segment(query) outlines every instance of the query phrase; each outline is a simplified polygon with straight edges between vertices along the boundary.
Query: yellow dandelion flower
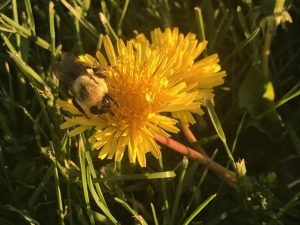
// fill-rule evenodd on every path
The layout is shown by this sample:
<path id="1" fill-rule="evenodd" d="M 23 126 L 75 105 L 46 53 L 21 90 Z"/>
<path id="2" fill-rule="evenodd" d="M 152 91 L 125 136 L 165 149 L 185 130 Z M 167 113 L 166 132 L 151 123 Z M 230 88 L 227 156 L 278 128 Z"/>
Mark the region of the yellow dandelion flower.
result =
<path id="1" fill-rule="evenodd" d="M 99 150 L 99 159 L 110 158 L 114 157 L 116 161 L 121 161 L 126 149 L 128 153 L 129 161 L 134 164 L 137 160 L 142 167 L 146 166 L 146 153 L 151 152 L 156 158 L 160 157 L 160 148 L 153 138 L 157 134 L 168 137 L 170 133 L 175 133 L 179 131 L 176 125 L 178 118 L 190 123 L 195 122 L 191 113 L 200 113 L 201 99 L 212 97 L 212 88 L 222 83 L 225 73 L 220 71 L 217 54 L 196 62 L 197 59 L 206 46 L 206 42 L 198 42 L 194 34 L 182 35 L 176 28 L 172 30 L 166 29 L 164 33 L 157 29 L 151 33 L 152 43 L 148 41 L 144 35 L 140 35 L 126 43 L 121 40 L 117 41 L 115 50 L 109 37 L 104 36 L 104 46 L 108 61 L 99 51 L 97 55 L 98 61 L 89 55 L 81 56 L 77 59 L 91 65 L 99 64 L 105 67 L 106 80 L 110 96 L 114 99 L 115 103 L 111 108 L 111 112 L 105 114 L 84 116 L 69 102 L 59 101 L 58 105 L 71 113 L 74 117 L 65 117 L 65 122 L 61 125 L 62 129 L 75 127 L 68 135 L 76 135 L 91 127 L 95 127 L 95 133 L 88 139 L 94 148 Z"/>
<path id="2" fill-rule="evenodd" d="M 175 81 L 184 81 L 187 86 L 185 90 L 189 92 L 197 90 L 199 97 L 197 100 L 202 104 L 204 99 L 209 99 L 213 98 L 213 87 L 223 84 L 224 81 L 225 71 L 221 71 L 218 55 L 216 54 L 211 55 L 201 60 L 196 61 L 207 45 L 207 41 L 200 42 L 196 39 L 196 35 L 192 33 L 189 33 L 185 36 L 179 32 L 178 28 L 171 29 L 167 28 L 163 33 L 160 29 L 156 29 L 151 32 L 151 37 L 152 43 L 150 44 L 143 34 L 137 36 L 135 41 L 137 42 L 144 43 L 144 45 L 151 45 L 152 49 L 164 49 L 168 63 L 173 66 L 170 69 L 173 77 Z M 200 107 L 194 111 L 186 110 L 178 110 L 172 113 L 174 118 L 179 118 L 187 124 L 196 122 L 195 121 L 191 113 L 203 114 L 203 112 Z"/>

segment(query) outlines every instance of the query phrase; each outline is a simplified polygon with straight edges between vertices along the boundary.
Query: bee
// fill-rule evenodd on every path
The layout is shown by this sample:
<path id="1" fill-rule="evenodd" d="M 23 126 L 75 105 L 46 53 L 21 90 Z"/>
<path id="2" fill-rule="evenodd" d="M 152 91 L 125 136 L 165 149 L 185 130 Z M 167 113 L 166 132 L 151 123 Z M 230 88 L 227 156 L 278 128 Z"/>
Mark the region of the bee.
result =
<path id="1" fill-rule="evenodd" d="M 109 112 L 114 101 L 110 95 L 109 96 L 106 80 L 106 76 L 103 72 L 104 68 L 97 65 L 89 64 L 85 62 L 81 62 L 70 53 L 63 53 L 61 58 L 61 62 L 57 62 L 54 66 L 54 74 L 68 91 L 71 96 L 73 100 L 73 104 L 84 114 L 88 117 L 88 115 L 93 114 L 100 115 Z"/>

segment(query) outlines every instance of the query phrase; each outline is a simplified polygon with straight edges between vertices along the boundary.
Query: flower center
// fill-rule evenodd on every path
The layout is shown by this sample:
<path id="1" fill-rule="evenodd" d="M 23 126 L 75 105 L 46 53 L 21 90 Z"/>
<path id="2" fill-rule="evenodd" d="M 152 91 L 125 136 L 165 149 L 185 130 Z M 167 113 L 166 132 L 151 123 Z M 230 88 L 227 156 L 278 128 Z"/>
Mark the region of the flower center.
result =
<path id="1" fill-rule="evenodd" d="M 118 71 L 117 67 L 111 69 L 108 80 L 109 92 L 112 96 L 116 102 L 116 106 L 112 108 L 114 115 L 116 123 L 122 130 L 126 129 L 130 129 L 143 128 L 149 120 L 149 114 L 154 113 L 157 108 L 159 108 L 161 95 L 162 97 L 167 84 L 166 80 L 164 81 L 148 71 L 137 68 L 132 69 L 127 71 Z"/>

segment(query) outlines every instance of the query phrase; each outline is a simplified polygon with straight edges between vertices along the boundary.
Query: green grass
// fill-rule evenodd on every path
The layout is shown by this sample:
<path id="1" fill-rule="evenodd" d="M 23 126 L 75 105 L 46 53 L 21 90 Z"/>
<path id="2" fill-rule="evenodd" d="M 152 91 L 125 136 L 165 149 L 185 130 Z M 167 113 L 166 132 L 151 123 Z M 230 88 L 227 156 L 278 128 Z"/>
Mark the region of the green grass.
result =
<path id="1" fill-rule="evenodd" d="M 188 224 L 229 224 L 283 224 L 300 225 L 300 188 L 299 181 L 300 135 L 299 78 L 300 42 L 299 37 L 300 5 L 298 1 L 270 0 L 240 0 L 236 1 L 224 0 L 182 1 L 154 0 L 138 1 L 102 0 L 98 1 L 80 0 L 41 1 L 37 0 L 6 0 L 0 2 L 0 75 L 0 224 L 6 225 L 23 224 L 163 224 L 167 225 Z M 227 71 L 226 84 L 216 89 L 214 102 L 207 102 L 206 115 L 197 118 L 197 124 L 190 127 L 198 141 L 190 144 L 182 132 L 172 138 L 194 148 L 201 146 L 218 163 L 234 170 L 238 160 L 244 158 L 246 162 L 247 176 L 240 176 L 236 186 L 230 186 L 204 166 L 162 146 L 163 159 L 159 161 L 147 154 L 147 168 L 130 164 L 126 158 L 120 163 L 107 160 L 101 161 L 97 159 L 97 154 L 86 141 L 90 131 L 71 139 L 58 127 L 63 121 L 63 114 L 54 106 L 59 94 L 58 83 L 52 72 L 54 64 L 63 51 L 76 54 L 89 53 L 95 56 L 96 50 L 103 50 L 102 37 L 107 33 L 113 41 L 119 38 L 127 40 L 139 33 L 149 34 L 152 28 L 179 27 L 182 33 L 195 32 L 199 40 L 208 39 L 208 46 L 204 54 L 219 53 L 222 67 Z M 288 12 L 294 22 L 271 27 L 274 15 L 283 20 L 288 18 Z"/>

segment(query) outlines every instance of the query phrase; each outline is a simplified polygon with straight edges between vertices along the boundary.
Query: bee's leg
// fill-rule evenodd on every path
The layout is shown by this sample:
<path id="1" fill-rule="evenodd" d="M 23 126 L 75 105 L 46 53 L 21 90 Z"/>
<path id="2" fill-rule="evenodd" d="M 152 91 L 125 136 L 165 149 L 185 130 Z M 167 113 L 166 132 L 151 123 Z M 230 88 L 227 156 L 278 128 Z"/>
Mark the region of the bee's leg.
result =
<path id="1" fill-rule="evenodd" d="M 107 98 L 111 101 L 109 102 L 113 102 L 112 105 L 118 106 L 117 102 L 113 99 L 113 96 L 112 98 L 110 94 L 107 94 Z M 111 111 L 111 103 L 108 111 L 110 115 L 111 114 L 112 116 L 116 115 L 112 112 L 114 111 Z"/>
<path id="2" fill-rule="evenodd" d="M 85 70 L 90 69 L 92 69 L 95 76 L 99 77 L 100 78 L 105 79 L 107 78 L 106 74 L 103 73 L 103 68 L 98 66 L 94 66 L 84 62 L 81 62 L 81 64 Z"/>
<path id="3" fill-rule="evenodd" d="M 108 95 L 109 101 L 110 99 L 113 103 L 113 105 L 118 106 L 118 105 L 114 98 L 112 98 L 112 97 L 109 93 Z"/>
<path id="4" fill-rule="evenodd" d="M 94 74 L 98 77 L 104 79 L 108 78 L 107 77 L 101 70 L 96 69 L 95 71 L 94 69 Z"/>
<path id="5" fill-rule="evenodd" d="M 89 118 L 85 112 L 82 108 L 74 98 L 72 98 L 72 102 L 75 107 L 83 114 L 88 118 Z"/>

